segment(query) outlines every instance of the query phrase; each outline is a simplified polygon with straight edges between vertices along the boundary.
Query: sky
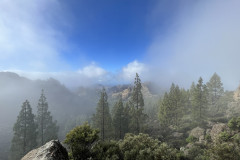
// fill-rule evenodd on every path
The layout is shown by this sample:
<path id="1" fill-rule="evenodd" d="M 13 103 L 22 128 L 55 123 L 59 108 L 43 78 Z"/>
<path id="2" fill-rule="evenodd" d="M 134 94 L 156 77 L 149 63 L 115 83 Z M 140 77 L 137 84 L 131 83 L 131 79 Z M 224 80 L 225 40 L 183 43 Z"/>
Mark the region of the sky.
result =
<path id="1" fill-rule="evenodd" d="M 197 0 L 193 1 L 185 0 L 114 0 L 70 0 L 66 1 L 60 0 L 0 0 L 0 71 L 11 71 L 32 79 L 46 79 L 50 77 L 55 78 L 68 87 L 74 87 L 83 85 L 131 83 L 134 79 L 136 71 L 140 74 L 140 78 L 144 81 L 152 81 L 164 86 L 169 86 L 173 82 L 182 87 L 188 87 L 201 76 L 206 84 L 215 71 L 220 76 L 226 89 L 236 89 L 240 81 L 239 67 L 240 51 L 240 9 L 240 0 Z"/>

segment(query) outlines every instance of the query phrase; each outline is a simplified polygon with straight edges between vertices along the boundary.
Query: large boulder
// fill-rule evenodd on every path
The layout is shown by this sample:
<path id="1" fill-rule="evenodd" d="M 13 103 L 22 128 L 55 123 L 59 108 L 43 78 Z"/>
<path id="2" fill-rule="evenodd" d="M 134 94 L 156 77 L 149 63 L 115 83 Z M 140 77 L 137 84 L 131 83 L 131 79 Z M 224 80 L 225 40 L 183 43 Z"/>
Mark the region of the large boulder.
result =
<path id="1" fill-rule="evenodd" d="M 224 131 L 230 131 L 229 126 L 228 128 L 227 124 L 222 123 L 218 123 L 218 124 L 213 125 L 212 129 L 210 133 L 211 138 L 213 141 L 214 142 L 219 138 L 219 134 Z"/>
<path id="2" fill-rule="evenodd" d="M 31 151 L 22 158 L 21 160 L 69 160 L 68 155 L 68 154 L 67 150 L 63 147 L 59 141 L 60 140 L 53 140 L 40 147 Z"/>
<path id="3" fill-rule="evenodd" d="M 205 130 L 205 129 L 198 127 L 195 128 L 191 130 L 189 135 L 194 137 L 198 139 L 203 136 L 204 136 Z"/>

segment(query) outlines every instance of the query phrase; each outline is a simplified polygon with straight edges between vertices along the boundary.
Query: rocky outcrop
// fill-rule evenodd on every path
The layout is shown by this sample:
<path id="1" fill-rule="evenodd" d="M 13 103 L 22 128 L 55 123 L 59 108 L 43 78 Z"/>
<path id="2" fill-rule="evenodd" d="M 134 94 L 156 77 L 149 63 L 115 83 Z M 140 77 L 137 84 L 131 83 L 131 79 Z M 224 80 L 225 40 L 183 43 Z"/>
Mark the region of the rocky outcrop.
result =
<path id="1" fill-rule="evenodd" d="M 194 137 L 198 139 L 203 136 L 204 136 L 204 134 L 205 130 L 199 127 L 195 127 L 197 128 L 192 129 L 189 135 Z"/>
<path id="2" fill-rule="evenodd" d="M 210 133 L 211 138 L 214 143 L 218 138 L 220 133 L 224 131 L 229 131 L 230 130 L 228 126 L 226 126 L 228 125 L 223 123 L 220 123 L 213 125 L 212 129 Z"/>
<path id="3" fill-rule="evenodd" d="M 235 101 L 239 101 L 240 99 L 240 85 L 235 91 L 233 97 Z"/>
<path id="4" fill-rule="evenodd" d="M 69 160 L 68 156 L 68 152 L 67 151 L 61 144 L 58 140 L 53 140 L 40 147 L 31 151 L 22 158 L 21 160 Z"/>

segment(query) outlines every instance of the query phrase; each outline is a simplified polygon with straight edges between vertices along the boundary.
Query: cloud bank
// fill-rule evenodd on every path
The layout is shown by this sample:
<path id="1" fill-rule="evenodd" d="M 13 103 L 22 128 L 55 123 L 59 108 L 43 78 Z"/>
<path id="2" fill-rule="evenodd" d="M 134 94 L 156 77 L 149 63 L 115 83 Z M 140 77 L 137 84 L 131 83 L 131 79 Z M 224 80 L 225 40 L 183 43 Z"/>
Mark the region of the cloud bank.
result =
<path id="1" fill-rule="evenodd" d="M 0 0 L 0 54 L 0 70 L 9 69 L 36 70 L 46 71 L 47 70 L 52 69 L 57 66 L 64 66 L 65 64 L 61 59 L 59 54 L 63 49 L 64 39 L 63 32 L 57 28 L 64 28 L 66 21 L 62 18 L 66 16 L 61 14 L 63 8 L 60 3 L 56 0 L 50 0 L 52 1 L 44 0 L 39 1 L 35 0 L 20 0 L 22 1 L 15 0 L 11 1 L 5 0 Z"/>
<path id="2" fill-rule="evenodd" d="M 20 75 L 21 76 L 34 80 L 40 79 L 45 80 L 51 78 L 49 77 L 54 78 L 58 80 L 67 87 L 72 88 L 80 86 L 89 86 L 97 84 L 102 84 L 107 85 L 112 84 L 133 83 L 136 73 L 138 73 L 143 81 L 148 80 L 146 76 L 148 71 L 148 67 L 143 63 L 139 62 L 136 60 L 134 61 L 129 63 L 125 66 L 123 66 L 121 70 L 118 72 L 110 72 L 102 68 L 95 63 L 93 62 L 88 65 L 83 67 L 76 71 L 60 72 L 35 72 L 20 70 L 5 70 L 7 71 L 14 72 Z"/>
<path id="3" fill-rule="evenodd" d="M 158 80 L 168 85 L 173 81 L 180 84 L 180 85 L 189 87 L 192 81 L 197 81 L 201 75 L 205 81 L 205 82 L 209 80 L 211 75 L 216 72 L 220 75 L 226 89 L 235 89 L 239 84 L 240 77 L 239 70 L 240 48 L 239 41 L 240 43 L 240 21 L 239 17 L 240 13 L 239 6 L 240 8 L 240 1 L 235 0 L 227 1 L 221 0 L 203 1 L 197 1 L 191 5 L 188 6 L 183 3 L 180 8 L 167 32 L 165 37 L 160 34 L 156 34 L 152 43 L 149 49 L 148 55 L 155 71 L 159 74 Z M 159 6 L 155 7 L 157 11 Z"/>

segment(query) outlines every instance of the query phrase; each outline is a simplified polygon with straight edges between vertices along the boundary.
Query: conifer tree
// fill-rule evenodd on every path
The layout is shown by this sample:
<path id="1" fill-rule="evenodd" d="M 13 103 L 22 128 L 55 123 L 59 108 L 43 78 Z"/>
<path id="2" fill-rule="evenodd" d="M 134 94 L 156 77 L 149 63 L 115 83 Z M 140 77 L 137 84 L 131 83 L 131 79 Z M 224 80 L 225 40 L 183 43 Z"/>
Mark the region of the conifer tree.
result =
<path id="1" fill-rule="evenodd" d="M 94 127 L 99 128 L 100 132 L 100 136 L 102 140 L 105 140 L 105 138 L 109 138 L 110 137 L 112 133 L 111 134 L 112 129 L 111 122 L 112 124 L 111 116 L 109 110 L 107 93 L 106 92 L 104 87 L 101 92 L 99 101 L 96 109 L 96 113 L 93 118 L 93 123 Z"/>
<path id="2" fill-rule="evenodd" d="M 168 126 L 170 123 L 170 117 L 168 117 L 168 113 L 170 112 L 170 107 L 169 98 L 168 98 L 169 96 L 167 92 L 164 94 L 164 96 L 160 103 L 159 114 L 159 118 L 161 125 L 166 126 Z"/>
<path id="3" fill-rule="evenodd" d="M 184 106 L 186 102 L 185 98 L 182 92 L 184 92 L 179 89 L 178 85 L 172 84 L 170 89 L 169 93 L 165 93 L 164 97 L 161 104 L 160 105 L 160 110 L 159 115 L 160 121 L 162 124 L 163 125 L 173 125 L 178 127 L 179 123 L 180 122 L 183 115 Z"/>
<path id="4" fill-rule="evenodd" d="M 126 102 L 124 108 L 123 113 L 124 111 L 123 122 L 123 130 L 124 136 L 127 132 L 128 134 L 130 130 L 129 127 L 131 119 L 130 115 L 131 113 L 130 114 L 131 109 L 128 102 Z"/>
<path id="5" fill-rule="evenodd" d="M 221 79 L 219 75 L 216 74 L 218 73 L 214 73 L 213 75 L 207 84 L 208 89 L 209 93 L 209 100 L 211 107 L 212 108 L 213 108 L 215 112 L 218 112 L 219 108 L 218 101 L 219 103 L 219 99 L 223 96 L 224 92 L 223 83 L 222 85 Z"/>
<path id="6" fill-rule="evenodd" d="M 124 134 L 123 131 L 123 125 L 125 125 L 124 122 L 124 109 L 122 99 L 121 97 L 119 101 L 115 103 L 113 110 L 113 126 L 115 134 L 116 139 L 122 139 Z"/>
<path id="7" fill-rule="evenodd" d="M 34 114 L 32 113 L 32 109 L 28 101 L 29 100 L 27 100 L 23 103 L 22 108 L 17 118 L 17 120 L 13 128 L 14 135 L 12 141 L 10 152 L 11 152 L 10 157 L 11 160 L 17 160 L 21 159 L 24 155 L 35 147 L 37 146 L 36 137 L 37 139 L 37 130 L 36 132 L 37 126 L 34 120 Z"/>
<path id="8" fill-rule="evenodd" d="M 133 107 L 132 110 L 132 128 L 135 132 L 137 135 L 141 131 L 143 127 L 142 128 L 145 118 L 146 120 L 146 114 L 143 113 L 144 108 L 144 102 L 143 95 L 141 90 L 142 88 L 141 81 L 137 72 L 136 75 L 133 89 L 131 98 L 131 102 L 130 102 Z"/>
<path id="9" fill-rule="evenodd" d="M 193 113 L 193 117 L 197 120 L 202 120 L 204 117 L 207 109 L 208 103 L 208 98 L 207 100 L 208 94 L 207 86 L 204 84 L 203 83 L 203 79 L 200 77 L 198 81 L 198 83 L 195 87 L 193 92 L 192 99 L 193 112 L 191 113 Z"/>
<path id="10" fill-rule="evenodd" d="M 50 111 L 48 111 L 48 104 L 46 98 L 44 94 L 44 90 L 43 89 L 38 103 L 37 110 L 37 115 L 38 133 L 38 141 L 39 145 L 42 145 L 49 141 L 53 139 L 57 139 L 58 130 L 59 128 L 56 121 L 53 121 Z"/>

